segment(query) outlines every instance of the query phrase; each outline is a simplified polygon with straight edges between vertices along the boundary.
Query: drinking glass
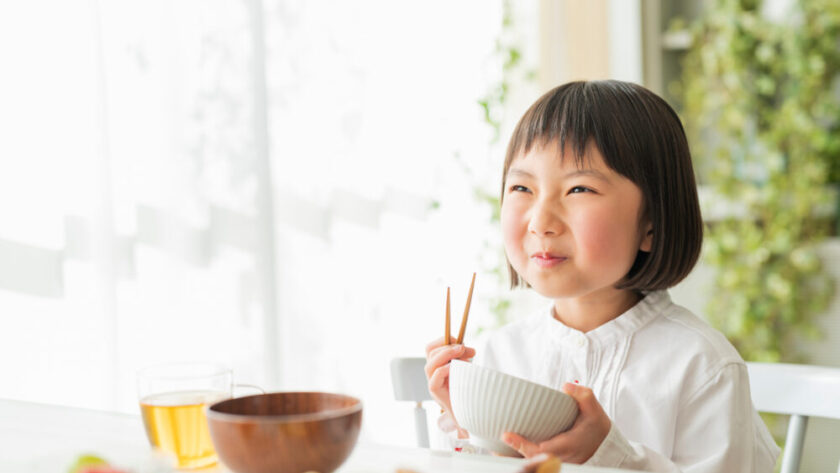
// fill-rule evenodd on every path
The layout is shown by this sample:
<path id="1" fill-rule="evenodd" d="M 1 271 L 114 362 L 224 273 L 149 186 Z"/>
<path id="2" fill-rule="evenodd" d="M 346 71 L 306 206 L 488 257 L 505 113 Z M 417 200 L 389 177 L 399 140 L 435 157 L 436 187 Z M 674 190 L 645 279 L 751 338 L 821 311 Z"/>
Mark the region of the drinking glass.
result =
<path id="1" fill-rule="evenodd" d="M 231 370 L 220 364 L 203 362 L 190 363 L 174 363 L 144 368 L 137 373 L 138 393 L 141 412 L 147 435 L 152 446 L 175 456 L 177 468 L 188 469 L 200 468 L 216 464 L 217 458 L 209 433 L 205 412 L 206 406 L 231 397 L 233 392 L 233 375 Z"/>

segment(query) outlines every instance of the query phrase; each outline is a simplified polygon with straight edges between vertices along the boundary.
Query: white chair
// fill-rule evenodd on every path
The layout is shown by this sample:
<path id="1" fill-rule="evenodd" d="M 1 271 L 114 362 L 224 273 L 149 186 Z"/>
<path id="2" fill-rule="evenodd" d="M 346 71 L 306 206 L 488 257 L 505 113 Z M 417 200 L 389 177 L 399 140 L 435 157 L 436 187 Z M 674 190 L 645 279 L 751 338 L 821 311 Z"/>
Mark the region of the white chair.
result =
<path id="1" fill-rule="evenodd" d="M 840 368 L 776 363 L 763 363 L 747 362 L 750 381 L 750 385 L 753 402 L 757 411 L 790 415 L 780 473 L 798 473 L 805 435 L 809 417 L 819 417 L 840 419 Z"/>
<path id="2" fill-rule="evenodd" d="M 428 387 L 424 369 L 426 358 L 410 357 L 408 358 L 395 358 L 391 360 L 391 373 L 395 399 L 399 401 L 411 401 L 415 403 L 415 427 L 417 446 L 424 448 L 429 448 L 429 437 L 426 414 L 422 402 L 432 400 Z"/>

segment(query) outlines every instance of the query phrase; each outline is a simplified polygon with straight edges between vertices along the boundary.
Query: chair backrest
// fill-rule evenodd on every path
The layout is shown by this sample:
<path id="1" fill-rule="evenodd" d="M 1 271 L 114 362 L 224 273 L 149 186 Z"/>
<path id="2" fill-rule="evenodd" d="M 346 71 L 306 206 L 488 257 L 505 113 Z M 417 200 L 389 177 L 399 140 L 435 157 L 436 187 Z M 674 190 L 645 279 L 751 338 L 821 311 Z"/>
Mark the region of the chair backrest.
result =
<path id="1" fill-rule="evenodd" d="M 840 419 L 840 368 L 778 363 L 767 363 L 747 362 L 751 392 L 754 405 L 757 411 L 790 415 L 781 469 L 781 473 L 798 473 L 807 425 L 808 417 L 820 417 Z"/>
<path id="2" fill-rule="evenodd" d="M 395 358 L 391 360 L 390 368 L 395 399 L 399 401 L 411 401 L 415 403 L 415 427 L 417 446 L 425 448 L 429 448 L 429 438 L 426 414 L 422 402 L 432 400 L 428 387 L 424 369 L 427 359 L 420 357 L 408 357 L 406 358 Z"/>

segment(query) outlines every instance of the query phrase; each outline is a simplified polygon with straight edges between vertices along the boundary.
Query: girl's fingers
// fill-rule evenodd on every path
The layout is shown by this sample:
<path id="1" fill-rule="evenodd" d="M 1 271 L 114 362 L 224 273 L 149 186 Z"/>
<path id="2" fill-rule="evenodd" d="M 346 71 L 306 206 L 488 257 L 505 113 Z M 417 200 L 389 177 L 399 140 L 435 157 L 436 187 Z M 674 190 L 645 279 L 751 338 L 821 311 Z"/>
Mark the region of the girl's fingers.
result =
<path id="1" fill-rule="evenodd" d="M 542 453 L 539 446 L 519 435 L 509 432 L 507 432 L 502 435 L 502 440 L 507 444 L 516 450 L 526 458 L 530 458 L 540 453 Z"/>
<path id="2" fill-rule="evenodd" d="M 424 369 L 428 382 L 428 388 L 434 399 L 443 407 L 448 410 L 452 410 L 449 401 L 448 381 L 450 370 L 450 362 L 454 359 L 468 360 L 475 356 L 475 349 L 461 345 L 442 345 L 443 337 L 427 345 L 427 358 Z"/>
<path id="3" fill-rule="evenodd" d="M 595 453 L 609 432 L 612 422 L 606 414 L 590 388 L 566 382 L 562 389 L 577 402 L 580 412 L 571 429 L 554 437 L 540 444 L 541 449 L 554 453 L 565 461 L 575 463 L 584 463 Z"/>
<path id="4" fill-rule="evenodd" d="M 429 378 L 428 387 L 430 393 L 435 400 L 442 407 L 447 411 L 451 411 L 448 388 L 449 365 L 438 368 Z"/>
<path id="5" fill-rule="evenodd" d="M 437 348 L 444 345 L 444 340 L 443 342 L 444 337 L 440 337 L 427 344 L 425 350 L 427 358 L 431 352 L 432 351 Z"/>
<path id="6" fill-rule="evenodd" d="M 426 376 L 430 377 L 433 372 L 439 367 L 447 364 L 453 359 L 459 358 L 468 359 L 475 355 L 475 349 L 465 347 L 462 345 L 449 345 L 437 348 L 431 351 L 427 357 L 427 361 L 425 367 Z"/>
<path id="7" fill-rule="evenodd" d="M 446 346 L 443 340 L 444 337 L 440 337 L 428 343 L 425 348 L 425 352 L 427 357 L 435 350 Z M 473 357 L 476 351 L 472 348 L 467 347 L 467 352 L 472 352 Z"/>
<path id="8" fill-rule="evenodd" d="M 548 452 L 560 458 L 568 460 L 574 452 L 573 446 L 573 439 L 569 437 L 569 430 L 554 437 L 544 441 L 539 444 L 540 451 Z"/>
<path id="9" fill-rule="evenodd" d="M 445 365 L 438 368 L 429 376 L 429 383 L 428 381 L 429 390 L 433 393 L 445 387 L 447 383 L 450 369 L 450 365 Z"/>
<path id="10" fill-rule="evenodd" d="M 449 346 L 443 346 L 435 349 L 427 356 L 427 360 L 425 366 L 425 373 L 429 379 L 436 369 L 447 364 L 454 358 L 460 355 L 464 347 L 453 345 Z"/>
<path id="11" fill-rule="evenodd" d="M 603 410 L 602 409 L 590 388 L 576 384 L 570 383 L 565 383 L 562 388 L 564 392 L 573 398 L 577 403 L 582 415 L 585 416 L 596 413 Z"/>
<path id="12" fill-rule="evenodd" d="M 531 458 L 540 453 L 549 453 L 565 461 L 573 463 L 583 463 L 591 457 L 606 437 L 611 427 L 611 422 L 589 387 L 566 383 L 563 387 L 564 391 L 576 401 L 580 410 L 578 417 L 571 429 L 543 442 L 536 444 L 519 435 L 508 432 L 503 435 L 502 440 L 527 458 Z"/>
<path id="13" fill-rule="evenodd" d="M 426 346 L 426 357 L 429 358 L 440 352 L 441 350 L 445 350 L 454 347 L 465 347 L 465 352 L 463 356 L 474 357 L 476 352 L 474 348 L 463 345 L 455 344 L 445 345 L 441 343 L 436 343 L 441 340 L 437 340 L 432 342 Z"/>
<path id="14" fill-rule="evenodd" d="M 458 357 L 459 360 L 463 360 L 466 361 L 471 359 L 475 357 L 476 351 L 474 348 L 466 347 L 465 346 L 465 350 L 462 355 Z"/>

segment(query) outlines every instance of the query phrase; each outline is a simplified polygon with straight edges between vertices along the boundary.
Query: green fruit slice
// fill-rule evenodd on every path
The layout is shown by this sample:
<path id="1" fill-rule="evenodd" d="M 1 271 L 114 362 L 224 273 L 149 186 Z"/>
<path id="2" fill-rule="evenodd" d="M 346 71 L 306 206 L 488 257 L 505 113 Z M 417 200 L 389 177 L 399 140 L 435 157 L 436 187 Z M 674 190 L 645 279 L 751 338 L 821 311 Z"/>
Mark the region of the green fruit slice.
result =
<path id="1" fill-rule="evenodd" d="M 95 466 L 104 466 L 108 465 L 108 462 L 102 458 L 92 454 L 81 454 L 76 460 L 73 464 L 68 471 L 68 473 L 80 473 L 84 469 L 88 467 Z"/>

